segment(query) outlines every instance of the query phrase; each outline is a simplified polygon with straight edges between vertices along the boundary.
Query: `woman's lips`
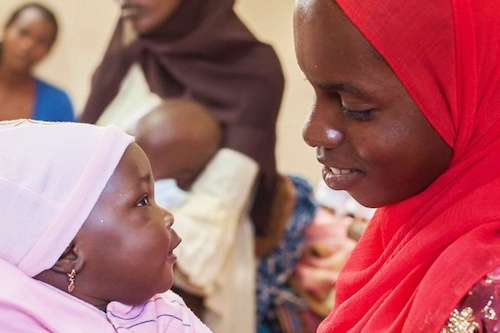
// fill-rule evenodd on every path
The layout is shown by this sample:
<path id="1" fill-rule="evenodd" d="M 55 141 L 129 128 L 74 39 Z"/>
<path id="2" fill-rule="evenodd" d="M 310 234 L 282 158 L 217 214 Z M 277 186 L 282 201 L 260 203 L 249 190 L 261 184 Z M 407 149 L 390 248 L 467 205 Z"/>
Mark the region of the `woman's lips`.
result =
<path id="1" fill-rule="evenodd" d="M 18 62 L 23 65 L 27 67 L 31 67 L 33 63 L 30 58 L 29 56 L 28 56 L 24 53 L 18 53 L 15 58 L 17 62 Z"/>
<path id="2" fill-rule="evenodd" d="M 322 172 L 325 183 L 331 188 L 335 190 L 347 190 L 353 186 L 361 178 L 362 174 L 359 170 L 355 169 L 351 169 L 339 168 L 324 166 Z"/>

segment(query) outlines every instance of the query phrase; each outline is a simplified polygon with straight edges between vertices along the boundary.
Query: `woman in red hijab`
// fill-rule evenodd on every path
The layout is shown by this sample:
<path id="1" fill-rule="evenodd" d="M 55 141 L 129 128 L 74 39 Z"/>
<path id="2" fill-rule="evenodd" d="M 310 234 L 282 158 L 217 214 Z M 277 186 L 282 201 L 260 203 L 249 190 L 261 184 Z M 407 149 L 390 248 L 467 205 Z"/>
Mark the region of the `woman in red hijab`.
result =
<path id="1" fill-rule="evenodd" d="M 500 3 L 486 0 L 379 1 L 353 0 L 296 0 L 294 20 L 296 51 L 299 64 L 315 91 L 315 101 L 303 132 L 305 142 L 316 148 L 318 160 L 324 165 L 323 177 L 328 186 L 337 190 L 346 190 L 362 205 L 379 208 L 337 279 L 335 306 L 317 332 L 496 332 L 498 327 L 500 280 L 497 268 L 500 264 L 500 115 L 497 109 L 500 102 Z"/>

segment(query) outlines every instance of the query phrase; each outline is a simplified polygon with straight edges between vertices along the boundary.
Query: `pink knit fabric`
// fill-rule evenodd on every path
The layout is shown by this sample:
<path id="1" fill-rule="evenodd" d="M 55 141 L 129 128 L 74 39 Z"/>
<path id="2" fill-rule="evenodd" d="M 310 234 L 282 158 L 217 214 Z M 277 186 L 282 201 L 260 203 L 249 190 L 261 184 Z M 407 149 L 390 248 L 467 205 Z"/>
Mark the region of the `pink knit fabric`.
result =
<path id="1" fill-rule="evenodd" d="M 106 312 L 102 312 L 92 305 L 54 287 L 27 276 L 17 268 L 0 259 L 0 314 L 0 332 L 33 333 L 60 332 L 83 333 L 93 332 L 98 333 L 110 333 L 114 332 L 131 333 L 211 333 L 210 329 L 203 324 L 191 311 L 180 297 L 171 291 L 156 295 L 144 304 L 133 306 L 124 305 L 115 301 L 108 304 Z"/>
<path id="2" fill-rule="evenodd" d="M 0 258 L 16 266 L 30 277 L 52 267 L 73 239 L 91 211 L 129 144 L 133 142 L 133 138 L 112 126 L 104 127 L 75 123 L 53 123 L 28 120 L 0 122 Z"/>

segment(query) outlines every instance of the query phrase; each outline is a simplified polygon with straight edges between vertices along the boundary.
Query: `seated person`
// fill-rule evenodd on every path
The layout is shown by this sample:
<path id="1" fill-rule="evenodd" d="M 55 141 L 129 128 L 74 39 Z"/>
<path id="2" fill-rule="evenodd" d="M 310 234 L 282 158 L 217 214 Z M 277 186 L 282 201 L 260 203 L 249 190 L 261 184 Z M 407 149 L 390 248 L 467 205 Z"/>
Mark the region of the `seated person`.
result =
<path id="1" fill-rule="evenodd" d="M 34 76 L 34 67 L 45 58 L 52 48 L 56 40 L 58 32 L 58 25 L 55 15 L 46 7 L 37 3 L 28 3 L 16 9 L 6 22 L 3 34 L 3 39 L 0 44 L 0 103 L 2 107 L 0 111 L 0 120 L 27 118 L 50 121 L 73 121 L 75 117 L 72 104 L 66 92 Z"/>
<path id="2" fill-rule="evenodd" d="M 103 127 L 74 123 L 50 123 L 25 120 L 0 122 L 0 264 L 0 277 L 3 282 L 0 287 L 0 325 L 4 332 L 117 332 L 210 332 L 175 293 L 169 290 L 173 283 L 173 267 L 177 257 L 172 253 L 181 240 L 172 227 L 173 215 L 155 203 L 153 175 L 146 155 L 130 136 L 113 126 Z"/>
<path id="3" fill-rule="evenodd" d="M 248 300 L 254 292 L 251 268 L 255 266 L 253 239 L 254 232 L 262 236 L 269 235 L 272 209 L 281 210 L 275 203 L 279 184 L 275 158 L 276 138 L 276 123 L 281 104 L 284 86 L 284 76 L 278 57 L 271 46 L 258 40 L 238 17 L 234 9 L 234 0 L 149 1 L 120 1 L 121 16 L 102 60 L 92 77 L 92 88 L 79 121 L 100 124 L 114 124 L 127 131 L 134 127 L 138 119 L 164 99 L 173 98 L 190 98 L 208 107 L 223 128 L 222 147 L 211 162 L 190 189 L 187 201 L 175 209 L 179 235 L 189 235 L 192 248 L 178 251 L 177 271 L 183 274 L 175 280 L 185 282 L 193 291 L 202 296 L 212 318 L 205 322 L 217 333 L 255 333 L 254 318 L 245 315 L 254 312 L 254 304 Z M 235 278 L 244 290 L 231 291 Z M 240 295 L 233 300 L 230 295 Z"/>

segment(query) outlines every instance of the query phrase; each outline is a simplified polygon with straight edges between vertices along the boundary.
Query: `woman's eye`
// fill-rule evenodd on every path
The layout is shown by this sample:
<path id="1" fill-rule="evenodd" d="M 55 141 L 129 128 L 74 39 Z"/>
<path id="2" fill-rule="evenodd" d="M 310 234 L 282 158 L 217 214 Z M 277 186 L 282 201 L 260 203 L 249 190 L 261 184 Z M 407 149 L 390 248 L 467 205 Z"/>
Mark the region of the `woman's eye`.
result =
<path id="1" fill-rule="evenodd" d="M 373 110 L 355 111 L 349 110 L 342 106 L 341 111 L 343 115 L 349 118 L 360 121 L 366 121 L 371 119 L 371 114 Z"/>
<path id="2" fill-rule="evenodd" d="M 37 39 L 36 41 L 37 45 L 39 45 L 41 47 L 45 48 L 49 48 L 50 46 L 50 41 L 44 38 L 42 39 Z"/>
<path id="3" fill-rule="evenodd" d="M 143 197 L 137 204 L 138 207 L 149 206 L 150 202 L 149 195 L 148 197 L 147 195 Z"/>

